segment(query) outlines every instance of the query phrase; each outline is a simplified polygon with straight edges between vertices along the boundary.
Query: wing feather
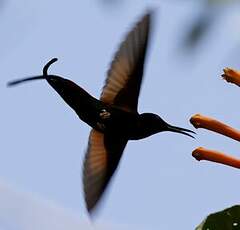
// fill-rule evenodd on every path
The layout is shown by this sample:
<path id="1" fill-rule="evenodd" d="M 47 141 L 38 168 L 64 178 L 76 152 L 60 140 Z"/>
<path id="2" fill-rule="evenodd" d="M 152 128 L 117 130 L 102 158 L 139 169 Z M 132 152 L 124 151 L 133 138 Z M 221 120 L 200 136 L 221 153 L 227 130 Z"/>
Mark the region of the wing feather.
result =
<path id="1" fill-rule="evenodd" d="M 86 205 L 89 212 L 91 213 L 102 196 L 109 182 L 117 167 L 123 151 L 127 142 L 127 141 L 123 140 L 120 138 L 114 138 L 112 134 L 107 141 L 105 135 L 93 129 L 90 134 L 89 139 L 88 147 L 84 162 L 83 175 L 83 182 L 85 198 Z"/>
<path id="2" fill-rule="evenodd" d="M 100 100 L 109 104 L 115 105 L 120 107 L 126 111 L 137 112 L 138 100 L 142 79 L 143 75 L 144 63 L 147 47 L 150 27 L 151 21 L 151 12 L 148 12 L 136 25 L 133 30 L 129 32 L 125 40 L 123 41 L 118 50 L 107 74 L 107 78 L 101 95 Z"/>

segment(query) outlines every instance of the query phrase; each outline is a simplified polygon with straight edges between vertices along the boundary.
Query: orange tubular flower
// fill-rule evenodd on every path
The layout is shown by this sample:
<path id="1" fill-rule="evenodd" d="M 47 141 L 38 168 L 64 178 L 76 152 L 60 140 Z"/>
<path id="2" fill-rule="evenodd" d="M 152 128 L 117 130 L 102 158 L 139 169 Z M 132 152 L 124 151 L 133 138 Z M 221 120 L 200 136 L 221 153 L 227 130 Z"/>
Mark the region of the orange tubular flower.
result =
<path id="1" fill-rule="evenodd" d="M 240 131 L 237 130 L 225 124 L 210 117 L 207 117 L 200 114 L 193 115 L 190 119 L 191 124 L 196 128 L 202 128 L 210 130 L 218 133 L 229 137 L 235 140 L 240 141 Z"/>
<path id="2" fill-rule="evenodd" d="M 206 160 L 214 162 L 219 163 L 230 166 L 236 168 L 240 169 L 240 159 L 235 158 L 218 151 L 206 149 L 202 147 L 199 147 L 192 152 L 192 156 L 197 160 L 199 161 L 202 160 Z"/>
<path id="3" fill-rule="evenodd" d="M 240 71 L 235 70 L 230 68 L 225 68 L 224 70 L 223 68 L 224 74 L 222 74 L 223 79 L 226 80 L 226 81 L 237 85 L 240 86 Z"/>

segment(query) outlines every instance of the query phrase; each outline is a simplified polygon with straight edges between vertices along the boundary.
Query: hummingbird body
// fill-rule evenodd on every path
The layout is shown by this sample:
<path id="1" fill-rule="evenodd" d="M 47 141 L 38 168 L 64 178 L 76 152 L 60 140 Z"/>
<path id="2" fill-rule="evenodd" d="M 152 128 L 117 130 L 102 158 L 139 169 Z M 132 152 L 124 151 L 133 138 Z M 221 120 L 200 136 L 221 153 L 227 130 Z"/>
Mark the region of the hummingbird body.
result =
<path id="1" fill-rule="evenodd" d="M 103 133 L 107 133 L 111 136 L 111 133 L 117 133 L 128 140 L 136 140 L 145 138 L 159 132 L 164 131 L 165 123 L 161 123 L 161 120 L 159 116 L 155 114 L 147 113 L 142 114 L 130 112 L 124 110 L 119 107 L 113 105 L 109 105 L 95 98 L 88 93 L 82 88 L 73 82 L 67 79 L 54 75 L 50 76 L 47 80 L 48 82 L 69 106 L 75 111 L 79 118 L 93 128 Z M 107 113 L 109 115 L 107 117 L 101 116 L 103 112 Z"/>
<path id="2" fill-rule="evenodd" d="M 95 98 L 88 93 L 82 88 L 73 82 L 67 79 L 57 76 L 53 75 L 49 75 L 49 79 L 47 81 L 71 108 L 75 111 L 79 118 L 93 128 L 105 134 L 106 133 L 110 135 L 113 133 L 117 133 L 128 140 L 137 140 L 142 139 L 162 131 L 167 131 L 170 125 L 165 122 L 156 114 L 151 113 L 147 113 L 139 114 L 138 112 L 134 112 L 126 111 L 119 107 L 113 105 L 109 105 Z M 107 116 L 101 115 L 103 113 L 107 113 Z"/>
<path id="3" fill-rule="evenodd" d="M 39 79 L 45 79 L 52 87 L 76 113 L 80 119 L 89 125 L 92 129 L 89 136 L 88 146 L 83 165 L 83 183 L 86 207 L 91 214 L 101 199 L 118 165 L 125 147 L 129 140 L 139 140 L 163 131 L 169 131 L 183 134 L 192 137 L 189 133 L 194 133 L 193 131 L 186 129 L 170 125 L 157 115 L 152 113 L 147 113 L 139 114 L 137 109 L 138 105 L 138 101 L 143 75 L 145 55 L 147 48 L 149 33 L 151 22 L 151 13 L 149 12 L 144 16 L 128 34 L 125 39 L 121 44 L 118 50 L 107 74 L 106 82 L 99 100 L 92 96 L 82 88 L 73 82 L 57 75 L 50 75 L 47 73 L 49 66 L 57 60 L 56 57 L 46 64 L 43 69 L 43 75 L 32 77 L 10 82 L 9 86 L 15 85 L 22 82 Z"/>

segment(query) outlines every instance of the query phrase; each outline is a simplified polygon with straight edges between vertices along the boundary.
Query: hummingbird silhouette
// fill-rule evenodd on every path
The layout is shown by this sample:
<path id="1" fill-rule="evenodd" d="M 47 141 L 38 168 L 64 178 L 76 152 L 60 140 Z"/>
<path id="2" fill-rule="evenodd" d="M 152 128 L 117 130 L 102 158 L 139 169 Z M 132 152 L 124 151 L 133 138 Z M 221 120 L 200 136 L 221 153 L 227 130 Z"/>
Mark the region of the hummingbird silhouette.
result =
<path id="1" fill-rule="evenodd" d="M 43 75 L 36 76 L 14 81 L 8 83 L 9 87 L 27 81 L 39 79 L 45 79 L 72 109 L 76 112 L 80 119 L 88 124 L 92 128 L 89 138 L 88 146 L 83 166 L 83 183 L 85 200 L 87 209 L 90 214 L 94 211 L 110 181 L 118 165 L 126 145 L 129 140 L 138 140 L 163 131 L 169 131 L 183 134 L 192 137 L 189 133 L 194 133 L 193 131 L 171 125 L 166 122 L 158 115 L 151 113 L 145 113 L 139 114 L 137 109 L 140 90 L 143 76 L 144 64 L 148 43 L 152 18 L 152 12 L 147 12 L 129 33 L 121 44 L 111 64 L 110 70 L 108 71 L 106 81 L 99 100 L 93 97 L 82 88 L 73 82 L 57 75 L 48 74 L 48 67 L 58 59 L 54 58 L 43 67 Z"/>

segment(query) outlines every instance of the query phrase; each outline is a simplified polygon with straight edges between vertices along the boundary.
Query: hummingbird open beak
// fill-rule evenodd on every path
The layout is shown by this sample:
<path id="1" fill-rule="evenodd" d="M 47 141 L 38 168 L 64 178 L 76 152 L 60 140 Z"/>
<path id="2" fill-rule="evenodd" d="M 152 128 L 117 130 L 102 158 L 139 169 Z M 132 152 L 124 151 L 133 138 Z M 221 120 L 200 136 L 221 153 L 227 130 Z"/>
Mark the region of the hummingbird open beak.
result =
<path id="1" fill-rule="evenodd" d="M 193 138 L 196 138 L 188 133 L 191 133 L 196 134 L 194 131 L 187 129 L 179 127 L 173 126 L 168 124 L 167 126 L 167 130 L 166 131 L 174 132 L 183 134 Z"/>

